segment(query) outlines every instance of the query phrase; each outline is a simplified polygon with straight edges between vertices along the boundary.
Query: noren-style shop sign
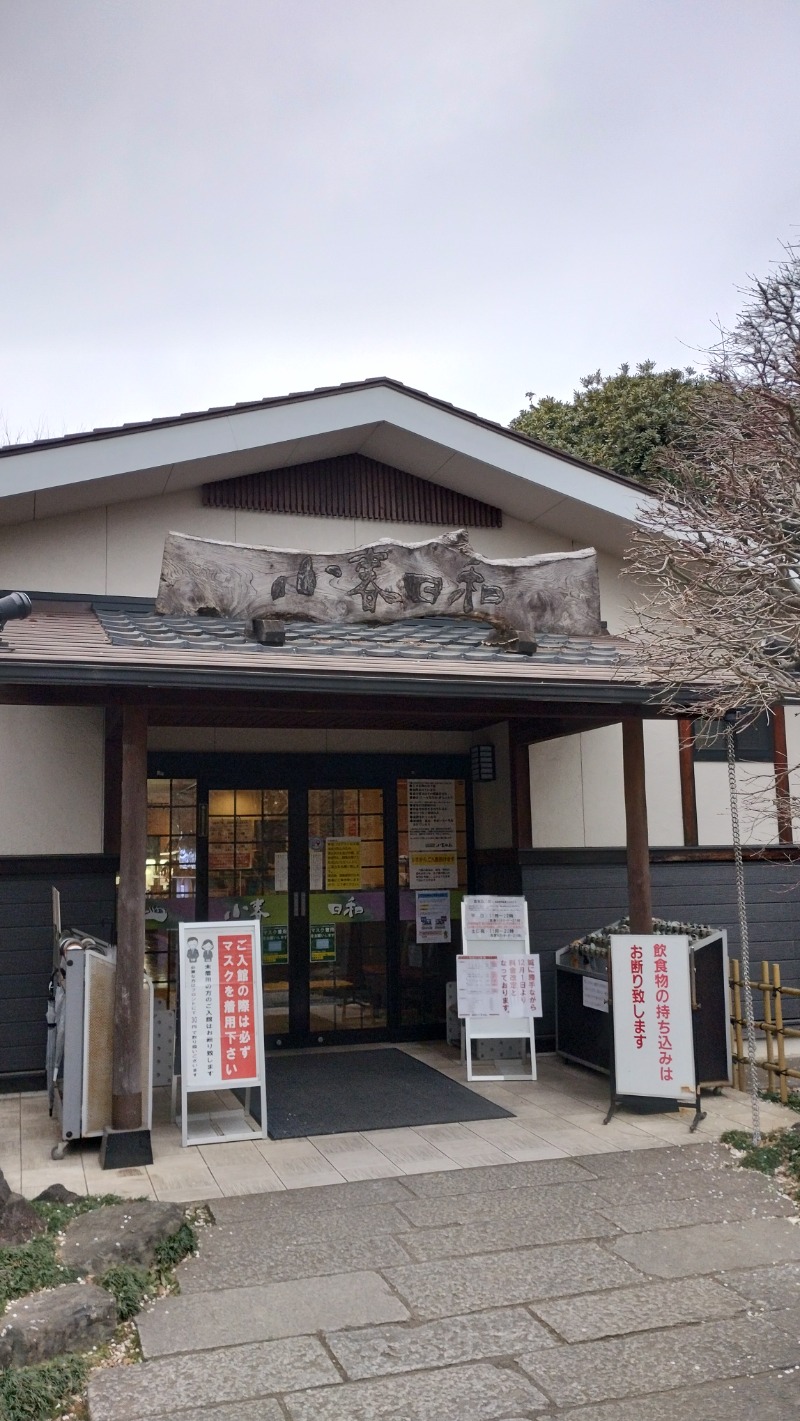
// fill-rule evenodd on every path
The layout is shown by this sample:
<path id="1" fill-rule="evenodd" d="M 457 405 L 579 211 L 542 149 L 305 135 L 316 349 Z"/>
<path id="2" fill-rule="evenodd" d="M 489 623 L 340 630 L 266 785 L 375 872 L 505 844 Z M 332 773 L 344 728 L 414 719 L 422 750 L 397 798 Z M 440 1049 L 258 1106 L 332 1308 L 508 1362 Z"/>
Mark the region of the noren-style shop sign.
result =
<path id="1" fill-rule="evenodd" d="M 258 920 L 233 922 L 180 924 L 179 935 L 182 1073 L 188 1091 L 228 1089 L 257 1085 L 263 1076 L 263 1022 L 260 929 Z"/>
<path id="2" fill-rule="evenodd" d="M 617 1095 L 656 1097 L 695 1103 L 696 1087 L 688 936 L 612 935 L 610 940 L 616 1088 Z"/>

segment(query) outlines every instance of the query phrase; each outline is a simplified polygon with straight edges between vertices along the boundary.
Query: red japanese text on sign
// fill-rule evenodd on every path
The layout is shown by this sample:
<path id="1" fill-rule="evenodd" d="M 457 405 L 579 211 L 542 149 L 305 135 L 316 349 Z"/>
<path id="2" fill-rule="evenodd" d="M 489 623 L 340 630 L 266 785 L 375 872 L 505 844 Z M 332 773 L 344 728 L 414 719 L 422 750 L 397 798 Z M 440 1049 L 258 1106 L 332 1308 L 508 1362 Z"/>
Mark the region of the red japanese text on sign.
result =
<path id="1" fill-rule="evenodd" d="M 220 1012 L 222 1022 L 221 1045 L 221 1058 L 222 1074 L 227 1082 L 252 1079 L 257 1071 L 251 1009 L 253 993 L 251 939 L 249 935 L 232 933 L 219 936 L 220 970 L 219 978 Z"/>
<path id="2" fill-rule="evenodd" d="M 661 1081 L 669 1082 L 673 1080 L 673 1062 L 671 1032 L 671 1018 L 669 976 L 666 944 L 657 942 L 653 946 L 653 956 L 657 1027 L 658 1031 L 659 1073 Z"/>
<path id="3" fill-rule="evenodd" d="M 631 989 L 631 995 L 633 1014 L 633 1028 L 635 1045 L 638 1050 L 642 1049 L 647 1038 L 645 1023 L 644 962 L 643 948 L 637 944 L 633 944 L 630 949 Z"/>

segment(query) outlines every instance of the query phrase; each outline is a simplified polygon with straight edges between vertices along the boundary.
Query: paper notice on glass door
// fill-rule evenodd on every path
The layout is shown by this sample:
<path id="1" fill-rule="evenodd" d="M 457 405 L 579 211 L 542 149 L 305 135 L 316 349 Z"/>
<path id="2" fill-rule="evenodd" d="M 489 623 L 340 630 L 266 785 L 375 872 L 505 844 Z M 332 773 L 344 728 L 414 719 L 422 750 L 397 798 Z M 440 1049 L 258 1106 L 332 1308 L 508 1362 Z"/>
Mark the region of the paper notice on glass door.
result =
<path id="1" fill-rule="evenodd" d="M 450 943 L 451 936 L 450 893 L 446 890 L 416 893 L 416 940 L 417 944 L 434 943 Z"/>
<path id="2" fill-rule="evenodd" d="M 453 780 L 409 779 L 408 784 L 409 886 L 413 891 L 458 888 L 457 834 L 455 796 L 455 784 Z"/>
<path id="3" fill-rule="evenodd" d="M 326 838 L 325 845 L 325 888 L 329 891 L 344 891 L 361 890 L 361 842 L 359 838 L 349 837 Z"/>
<path id="4" fill-rule="evenodd" d="M 309 840 L 309 892 L 320 892 L 324 890 L 324 838 L 313 836 Z"/>
<path id="5" fill-rule="evenodd" d="M 288 892 L 288 852 L 282 851 L 276 851 L 274 861 L 274 891 L 277 893 Z"/>

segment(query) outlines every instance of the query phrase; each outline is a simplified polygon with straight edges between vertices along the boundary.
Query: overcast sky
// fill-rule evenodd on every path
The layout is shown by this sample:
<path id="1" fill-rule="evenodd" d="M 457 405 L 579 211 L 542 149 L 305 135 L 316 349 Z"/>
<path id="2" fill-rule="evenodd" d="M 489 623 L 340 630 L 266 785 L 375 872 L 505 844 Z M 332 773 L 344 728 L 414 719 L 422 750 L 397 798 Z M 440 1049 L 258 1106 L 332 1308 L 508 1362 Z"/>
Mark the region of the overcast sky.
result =
<path id="1" fill-rule="evenodd" d="M 568 396 L 583 373 L 643 359 L 685 366 L 712 336 L 712 317 L 732 318 L 746 273 L 765 272 L 785 239 L 799 235 L 800 0 L 0 0 L 0 416 L 11 436 L 64 432 L 386 374 L 505 423 L 522 407 L 527 390 Z"/>

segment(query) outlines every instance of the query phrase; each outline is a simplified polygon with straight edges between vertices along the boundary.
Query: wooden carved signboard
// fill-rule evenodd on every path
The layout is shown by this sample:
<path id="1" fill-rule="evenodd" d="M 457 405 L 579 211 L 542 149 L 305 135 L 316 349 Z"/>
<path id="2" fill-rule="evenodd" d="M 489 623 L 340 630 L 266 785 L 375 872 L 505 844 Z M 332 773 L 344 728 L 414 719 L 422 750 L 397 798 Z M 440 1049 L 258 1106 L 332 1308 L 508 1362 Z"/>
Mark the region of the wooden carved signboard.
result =
<path id="1" fill-rule="evenodd" d="M 387 623 L 412 617 L 463 616 L 485 620 L 528 634 L 547 632 L 592 636 L 601 632 L 599 588 L 596 555 L 593 549 L 495 561 L 475 553 L 464 529 L 430 541 L 409 545 L 385 538 L 353 551 L 314 553 L 226 543 L 171 532 L 166 538 L 156 611 L 167 615 L 214 613 L 231 618 L 265 617 L 328 623 L 366 622 Z"/>

